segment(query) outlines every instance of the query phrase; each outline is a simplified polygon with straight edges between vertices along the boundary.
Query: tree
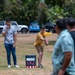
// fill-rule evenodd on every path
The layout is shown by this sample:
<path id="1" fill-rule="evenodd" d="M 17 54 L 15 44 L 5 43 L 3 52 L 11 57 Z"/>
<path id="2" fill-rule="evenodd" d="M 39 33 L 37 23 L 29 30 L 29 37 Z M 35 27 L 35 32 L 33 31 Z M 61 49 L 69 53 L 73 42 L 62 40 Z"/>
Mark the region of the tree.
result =
<path id="1" fill-rule="evenodd" d="M 47 10 L 47 5 L 43 2 L 41 2 L 38 7 L 38 21 L 39 21 L 41 25 L 46 23 L 46 21 L 47 15 L 45 14 L 46 8 Z"/>
<path id="2" fill-rule="evenodd" d="M 50 5 L 54 6 L 58 5 L 60 7 L 64 7 L 65 1 L 66 0 L 45 0 L 45 2 L 46 4 L 52 6 Z"/>
<path id="3" fill-rule="evenodd" d="M 0 12 L 2 12 L 4 8 L 4 1 L 2 0 L 0 0 Z"/>
<path id="4" fill-rule="evenodd" d="M 8 17 L 9 18 L 12 20 L 17 20 L 21 25 L 23 23 L 28 24 L 33 21 L 37 20 L 38 12 L 38 5 L 39 1 L 37 0 L 36 1 L 32 0 L 26 0 L 26 2 L 22 0 L 7 0 L 9 1 L 4 4 L 4 9 L 1 13 L 0 15 L 2 16 L 1 19 L 2 20 L 3 18 L 3 20 Z M 34 6 L 34 4 L 35 4 L 35 5 Z M 32 8 L 31 9 L 31 7 L 32 7 Z M 8 8 L 9 8 L 9 9 L 8 10 Z"/>
<path id="5" fill-rule="evenodd" d="M 68 17 L 74 17 L 75 19 L 75 0 L 65 0 L 65 11 L 69 12 L 69 13 Z"/>
<path id="6" fill-rule="evenodd" d="M 58 6 L 55 6 L 51 8 L 46 10 L 45 12 L 47 16 L 47 21 L 54 22 L 59 18 L 66 18 L 69 13 L 67 12 L 63 9 Z"/>
<path id="7" fill-rule="evenodd" d="M 8 17 L 9 18 L 12 20 L 15 20 L 19 22 L 17 23 L 24 24 L 22 23 L 27 24 L 28 24 L 29 26 L 30 22 L 36 21 L 36 20 L 42 24 L 44 24 L 49 20 L 53 21 L 53 19 L 54 21 L 56 17 L 61 16 L 66 17 L 67 15 L 68 14 L 74 17 L 75 17 L 75 8 L 74 10 L 75 4 L 75 0 L 0 0 L 0 20 L 3 20 Z"/>

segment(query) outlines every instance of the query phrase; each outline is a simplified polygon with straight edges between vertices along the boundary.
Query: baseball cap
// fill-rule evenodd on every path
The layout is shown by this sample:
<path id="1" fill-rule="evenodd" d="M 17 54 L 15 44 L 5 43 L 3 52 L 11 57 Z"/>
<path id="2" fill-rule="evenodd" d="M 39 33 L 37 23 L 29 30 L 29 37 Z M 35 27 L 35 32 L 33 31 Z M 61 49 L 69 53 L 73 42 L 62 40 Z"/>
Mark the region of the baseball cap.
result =
<path id="1" fill-rule="evenodd" d="M 67 20 L 67 24 L 70 25 L 75 25 L 75 19 L 73 18 L 68 18 Z"/>

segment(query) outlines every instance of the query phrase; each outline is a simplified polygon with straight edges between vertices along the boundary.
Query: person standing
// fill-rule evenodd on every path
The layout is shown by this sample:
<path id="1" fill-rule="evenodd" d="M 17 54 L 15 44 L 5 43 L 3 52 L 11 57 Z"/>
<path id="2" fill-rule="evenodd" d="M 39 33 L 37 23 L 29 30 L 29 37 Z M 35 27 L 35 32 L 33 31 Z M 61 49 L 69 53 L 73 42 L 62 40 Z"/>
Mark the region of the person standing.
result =
<path id="1" fill-rule="evenodd" d="M 56 33 L 59 35 L 55 44 L 54 49 L 52 56 L 53 71 L 53 74 L 50 75 L 75 75 L 75 70 L 74 55 L 74 43 L 72 38 L 70 34 L 66 28 L 67 28 L 67 24 L 65 20 L 63 19 L 58 19 L 55 26 Z"/>
<path id="2" fill-rule="evenodd" d="M 73 18 L 68 18 L 67 21 L 67 27 L 73 39 L 74 43 L 74 50 L 75 48 L 75 19 Z M 73 55 L 74 55 L 73 58 L 74 59 L 73 63 L 75 64 L 75 49 Z M 75 65 L 74 66 L 75 68 Z"/>
<path id="3" fill-rule="evenodd" d="M 35 47 L 38 53 L 38 68 L 43 68 L 42 63 L 41 65 L 43 55 L 44 45 L 44 41 L 47 46 L 48 44 L 47 39 L 46 39 L 44 34 L 45 30 L 45 28 L 43 26 L 40 31 L 37 35 L 36 40 L 34 44 Z"/>
<path id="4" fill-rule="evenodd" d="M 67 21 L 67 27 L 74 41 L 74 48 L 75 46 L 75 19 L 73 18 L 68 18 Z"/>
<path id="5" fill-rule="evenodd" d="M 2 33 L 2 35 L 4 38 L 4 45 L 6 50 L 7 56 L 8 69 L 9 68 L 11 68 L 11 53 L 12 53 L 14 64 L 15 67 L 18 68 L 20 67 L 17 65 L 16 51 L 16 46 L 17 36 L 17 32 L 13 26 L 11 25 L 11 21 L 10 20 L 6 20 L 6 25 L 4 25 Z"/>

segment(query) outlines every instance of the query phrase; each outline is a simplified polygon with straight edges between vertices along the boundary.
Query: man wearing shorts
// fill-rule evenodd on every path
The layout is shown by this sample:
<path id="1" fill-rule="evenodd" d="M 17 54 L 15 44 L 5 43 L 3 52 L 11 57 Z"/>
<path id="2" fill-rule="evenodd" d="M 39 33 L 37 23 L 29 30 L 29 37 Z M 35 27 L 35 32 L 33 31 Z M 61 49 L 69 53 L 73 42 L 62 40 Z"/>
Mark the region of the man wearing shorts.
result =
<path id="1" fill-rule="evenodd" d="M 38 68 L 43 68 L 42 63 L 41 65 L 43 54 L 44 46 L 44 42 L 45 42 L 47 46 L 48 44 L 48 42 L 47 42 L 44 34 L 45 30 L 45 28 L 43 26 L 40 31 L 37 35 L 36 40 L 34 44 L 35 47 L 38 53 Z"/>

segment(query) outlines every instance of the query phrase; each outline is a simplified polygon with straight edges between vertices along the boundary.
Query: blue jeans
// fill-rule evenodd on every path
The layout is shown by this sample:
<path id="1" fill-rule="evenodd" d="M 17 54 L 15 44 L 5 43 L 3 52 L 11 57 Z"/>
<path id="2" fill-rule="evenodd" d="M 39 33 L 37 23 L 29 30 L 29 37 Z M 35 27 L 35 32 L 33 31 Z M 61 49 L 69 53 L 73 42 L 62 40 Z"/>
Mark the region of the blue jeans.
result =
<path id="1" fill-rule="evenodd" d="M 12 46 L 14 45 L 12 44 L 5 44 L 7 43 L 4 44 L 6 51 L 7 55 L 7 59 L 8 65 L 11 65 L 11 53 L 12 53 L 14 64 L 15 65 L 17 65 L 16 56 L 16 48 Z"/>

